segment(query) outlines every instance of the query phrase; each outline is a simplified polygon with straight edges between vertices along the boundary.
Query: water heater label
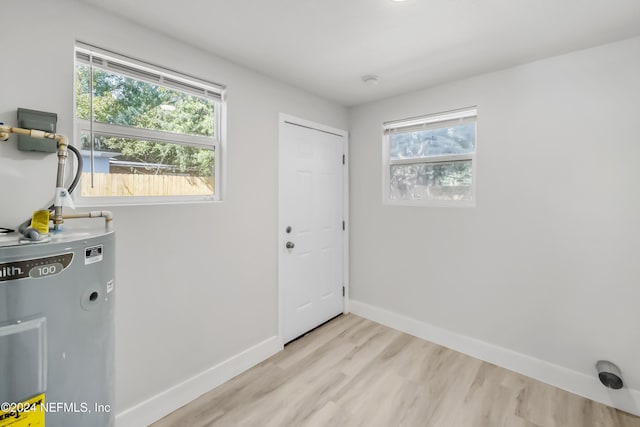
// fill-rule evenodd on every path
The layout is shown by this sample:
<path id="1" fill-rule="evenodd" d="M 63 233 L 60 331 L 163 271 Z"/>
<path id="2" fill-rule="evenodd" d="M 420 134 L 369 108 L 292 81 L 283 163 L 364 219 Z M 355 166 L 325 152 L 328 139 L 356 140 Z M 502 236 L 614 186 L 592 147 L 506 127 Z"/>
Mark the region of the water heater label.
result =
<path id="1" fill-rule="evenodd" d="M 17 403 L 13 402 L 3 402 L 0 411 L 0 427 L 45 427 L 45 415 L 46 411 L 44 406 L 45 394 L 41 394 L 26 401 Z"/>
<path id="2" fill-rule="evenodd" d="M 84 264 L 86 265 L 95 263 L 103 260 L 103 245 L 99 245 L 85 248 L 85 259 Z"/>
<path id="3" fill-rule="evenodd" d="M 16 280 L 30 277 L 33 278 L 42 278 L 52 276 L 59 274 L 67 268 L 71 263 L 73 259 L 73 253 L 66 253 L 57 255 L 40 258 L 3 263 L 0 263 L 0 282 Z"/>

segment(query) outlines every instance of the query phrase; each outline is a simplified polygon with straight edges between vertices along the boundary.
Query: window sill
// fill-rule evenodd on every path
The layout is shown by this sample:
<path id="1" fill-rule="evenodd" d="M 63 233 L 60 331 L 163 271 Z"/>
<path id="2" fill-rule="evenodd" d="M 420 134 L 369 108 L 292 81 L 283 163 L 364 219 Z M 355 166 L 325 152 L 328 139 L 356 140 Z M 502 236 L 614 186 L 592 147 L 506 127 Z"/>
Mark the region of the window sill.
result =
<path id="1" fill-rule="evenodd" d="M 383 205 L 390 206 L 422 207 L 456 208 L 476 208 L 476 200 L 468 201 L 438 201 L 416 200 L 391 200 L 387 199 L 383 201 Z"/>
<path id="2" fill-rule="evenodd" d="M 145 198 L 137 198 L 134 200 L 128 200 L 120 198 L 116 200 L 111 200 L 108 198 L 83 198 L 75 199 L 74 203 L 77 208 L 100 208 L 109 207 L 142 206 L 180 205 L 218 204 L 223 202 L 221 199 L 212 197 L 195 198 L 191 197 L 167 197 L 162 199 L 154 198 L 147 199 Z"/>

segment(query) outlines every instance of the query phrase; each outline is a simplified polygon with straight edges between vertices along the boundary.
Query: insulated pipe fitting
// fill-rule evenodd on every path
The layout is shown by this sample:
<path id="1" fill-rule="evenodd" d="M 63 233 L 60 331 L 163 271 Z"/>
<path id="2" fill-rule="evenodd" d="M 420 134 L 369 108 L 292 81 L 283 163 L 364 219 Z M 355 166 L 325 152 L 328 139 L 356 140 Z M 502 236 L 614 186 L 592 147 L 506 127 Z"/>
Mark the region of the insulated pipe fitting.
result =
<path id="1" fill-rule="evenodd" d="M 62 201 L 67 195 L 66 190 L 63 194 L 59 194 L 61 190 L 64 190 L 64 178 L 67 155 L 68 140 L 64 135 L 51 133 L 39 130 L 18 128 L 0 125 L 0 140 L 6 140 L 10 133 L 29 136 L 36 138 L 47 139 L 51 139 L 56 141 L 58 146 L 58 165 L 56 183 L 56 196 L 54 199 L 54 213 L 53 217 L 54 229 L 59 230 L 64 222 L 62 212 Z"/>
<path id="2" fill-rule="evenodd" d="M 58 162 L 56 181 L 56 194 L 54 198 L 54 214 L 52 219 L 55 230 L 60 230 L 65 219 L 86 218 L 105 218 L 105 227 L 108 232 L 113 230 L 113 215 L 111 211 L 93 211 L 82 213 L 63 215 L 62 210 L 65 197 L 69 196 L 64 184 L 65 168 L 68 155 L 68 139 L 63 135 L 50 133 L 38 130 L 8 127 L 0 123 L 0 141 L 6 141 L 11 133 L 45 139 L 51 139 L 56 141 L 58 150 L 57 152 Z M 20 231 L 32 240 L 39 240 L 40 237 L 37 231 L 29 228 L 29 220 L 20 226 Z"/>
<path id="3" fill-rule="evenodd" d="M 56 183 L 56 193 L 63 191 L 63 194 L 57 195 L 54 199 L 54 210 L 53 221 L 55 230 L 59 230 L 64 221 L 62 214 L 62 200 L 67 195 L 66 190 L 64 187 L 64 179 L 66 162 L 68 155 L 67 149 L 68 143 L 66 138 L 62 135 L 55 135 L 60 138 L 54 138 L 58 143 L 58 163 Z"/>
<path id="4" fill-rule="evenodd" d="M 67 214 L 63 215 L 64 220 L 65 219 L 93 218 L 99 218 L 101 217 L 105 219 L 105 225 L 106 231 L 113 231 L 113 215 L 111 211 L 104 210 L 102 211 L 93 211 L 81 213 Z"/>
<path id="5" fill-rule="evenodd" d="M 0 141 L 7 141 L 9 137 L 10 129 L 8 126 L 4 126 L 3 123 L 0 123 Z"/>
<path id="6" fill-rule="evenodd" d="M 7 126 L 2 123 L 1 125 L 0 123 L 0 138 L 2 138 L 2 140 L 6 140 L 8 139 L 11 128 L 10 126 Z"/>

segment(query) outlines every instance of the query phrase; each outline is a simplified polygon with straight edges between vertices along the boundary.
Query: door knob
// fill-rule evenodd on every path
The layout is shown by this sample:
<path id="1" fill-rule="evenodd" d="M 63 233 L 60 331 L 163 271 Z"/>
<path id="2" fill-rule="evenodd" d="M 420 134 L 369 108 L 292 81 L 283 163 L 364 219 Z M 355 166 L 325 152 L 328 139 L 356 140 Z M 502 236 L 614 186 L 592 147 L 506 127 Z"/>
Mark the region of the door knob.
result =
<path id="1" fill-rule="evenodd" d="M 286 246 L 287 249 L 293 249 L 295 246 L 296 245 L 292 242 L 288 241 L 285 246 Z"/>

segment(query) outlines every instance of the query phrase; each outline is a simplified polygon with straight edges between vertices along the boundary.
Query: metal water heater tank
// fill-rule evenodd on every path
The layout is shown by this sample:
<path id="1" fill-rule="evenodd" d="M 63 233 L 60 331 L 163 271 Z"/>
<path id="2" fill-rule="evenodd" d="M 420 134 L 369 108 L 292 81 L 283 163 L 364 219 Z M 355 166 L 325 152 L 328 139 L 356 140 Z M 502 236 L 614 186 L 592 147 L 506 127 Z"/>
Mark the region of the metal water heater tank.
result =
<path id="1" fill-rule="evenodd" d="M 72 228 L 52 235 L 51 242 L 22 244 L 18 237 L 0 236 L 0 405 L 0 427 L 12 425 L 59 427 L 105 427 L 114 425 L 114 300 L 115 294 L 114 271 L 114 232 L 98 228 Z"/>

